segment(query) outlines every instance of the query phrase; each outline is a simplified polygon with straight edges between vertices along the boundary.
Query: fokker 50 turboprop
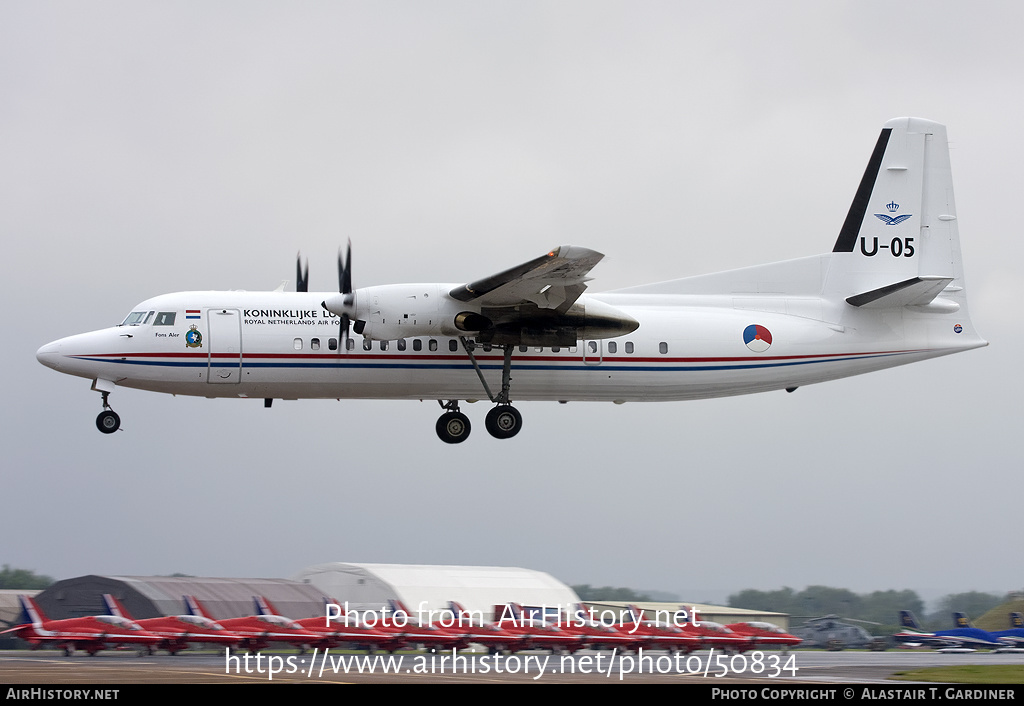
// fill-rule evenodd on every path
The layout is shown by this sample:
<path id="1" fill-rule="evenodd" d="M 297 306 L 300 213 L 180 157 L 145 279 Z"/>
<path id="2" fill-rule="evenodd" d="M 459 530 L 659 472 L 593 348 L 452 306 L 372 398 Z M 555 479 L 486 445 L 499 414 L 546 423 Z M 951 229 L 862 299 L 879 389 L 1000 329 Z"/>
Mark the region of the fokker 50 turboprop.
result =
<path id="1" fill-rule="evenodd" d="M 57 340 L 38 349 L 37 360 L 61 372 L 91 379 L 104 404 L 96 425 L 106 434 L 121 425 L 107 398 L 118 386 L 185 395 L 273 399 L 322 398 L 436 399 L 444 410 L 435 427 L 443 442 L 458 443 L 469 437 L 470 423 L 458 403 L 487 396 L 495 405 L 486 416 L 486 428 L 497 439 L 518 434 L 523 422 L 511 399 L 625 401 L 684 400 L 782 390 L 902 365 L 987 345 L 969 320 L 945 127 L 919 118 L 897 118 L 885 124 L 831 253 L 597 294 L 587 291 L 588 274 L 604 255 L 582 247 L 564 245 L 519 266 L 468 284 L 398 284 L 352 289 L 351 257 L 339 258 L 339 293 L 308 293 L 307 276 L 300 265 L 297 292 L 186 292 L 159 296 L 140 303 L 119 326 Z"/>

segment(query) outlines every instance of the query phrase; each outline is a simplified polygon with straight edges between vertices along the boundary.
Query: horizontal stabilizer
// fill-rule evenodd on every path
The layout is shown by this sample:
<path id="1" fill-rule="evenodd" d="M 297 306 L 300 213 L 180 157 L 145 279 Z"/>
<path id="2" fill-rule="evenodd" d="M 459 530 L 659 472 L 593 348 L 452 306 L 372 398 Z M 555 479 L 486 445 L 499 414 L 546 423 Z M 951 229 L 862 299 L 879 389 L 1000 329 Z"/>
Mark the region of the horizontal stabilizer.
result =
<path id="1" fill-rule="evenodd" d="M 852 306 L 866 308 L 895 308 L 907 306 L 925 306 L 932 302 L 938 294 L 950 284 L 953 278 L 949 277 L 929 276 L 919 276 L 849 297 L 845 300 Z"/>

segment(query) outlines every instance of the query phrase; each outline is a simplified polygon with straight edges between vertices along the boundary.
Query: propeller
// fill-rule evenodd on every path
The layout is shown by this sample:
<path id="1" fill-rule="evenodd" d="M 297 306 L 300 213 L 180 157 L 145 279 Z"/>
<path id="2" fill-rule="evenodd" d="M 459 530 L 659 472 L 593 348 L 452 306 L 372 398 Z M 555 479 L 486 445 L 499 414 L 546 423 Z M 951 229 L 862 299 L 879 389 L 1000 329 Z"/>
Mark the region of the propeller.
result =
<path id="1" fill-rule="evenodd" d="M 346 309 L 352 306 L 354 302 L 354 297 L 352 289 L 351 266 L 351 243 L 349 239 L 344 258 L 339 247 L 338 262 L 339 292 L 344 295 L 344 302 Z M 350 326 L 350 317 L 347 311 L 341 315 L 339 336 L 343 350 L 347 351 L 347 344 Z"/>
<path id="2" fill-rule="evenodd" d="M 357 334 L 361 334 L 365 326 L 365 321 L 353 318 L 356 314 L 356 297 L 352 285 L 351 267 L 352 263 L 351 250 L 351 240 L 343 254 L 339 247 L 338 260 L 338 286 L 339 294 L 327 296 L 321 304 L 323 308 L 339 316 L 340 320 L 339 337 L 342 346 L 347 352 L 350 335 L 350 328 Z"/>
<path id="3" fill-rule="evenodd" d="M 296 292 L 308 292 L 308 260 L 304 268 L 301 258 L 301 253 L 297 253 L 297 259 Z"/>

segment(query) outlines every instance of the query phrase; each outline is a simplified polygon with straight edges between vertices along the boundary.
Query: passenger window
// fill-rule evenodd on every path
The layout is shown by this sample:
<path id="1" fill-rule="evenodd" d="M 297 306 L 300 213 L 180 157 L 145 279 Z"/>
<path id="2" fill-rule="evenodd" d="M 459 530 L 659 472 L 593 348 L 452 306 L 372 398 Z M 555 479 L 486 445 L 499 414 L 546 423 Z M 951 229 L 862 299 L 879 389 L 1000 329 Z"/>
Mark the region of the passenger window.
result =
<path id="1" fill-rule="evenodd" d="M 577 346 L 571 346 L 566 350 L 571 353 L 576 353 L 577 351 Z"/>
<path id="2" fill-rule="evenodd" d="M 438 349 L 438 344 L 436 340 L 434 339 L 430 339 L 428 345 L 429 350 L 432 351 L 437 351 Z"/>
<path id="3" fill-rule="evenodd" d="M 551 350 L 553 353 L 557 353 L 560 352 L 561 348 L 557 346 L 552 346 Z"/>
<path id="4" fill-rule="evenodd" d="M 388 346 L 389 342 L 385 340 L 381 340 L 379 345 L 380 351 L 384 351 L 388 350 Z"/>
<path id="5" fill-rule="evenodd" d="M 407 347 L 407 344 L 405 339 L 399 339 L 397 342 L 397 347 L 399 351 L 405 351 Z"/>
<path id="6" fill-rule="evenodd" d="M 628 354 L 632 354 L 634 351 L 634 344 L 631 342 L 626 342 L 625 345 L 625 352 Z"/>
<path id="7" fill-rule="evenodd" d="M 353 338 L 350 337 L 346 339 L 346 349 L 350 351 L 355 349 L 355 342 Z"/>
<path id="8" fill-rule="evenodd" d="M 310 344 L 311 350 L 319 350 L 320 348 L 320 339 L 318 338 L 312 338 Z"/>
<path id="9" fill-rule="evenodd" d="M 611 355 L 612 354 L 616 353 L 617 347 L 617 343 L 613 341 L 609 341 L 607 345 L 608 351 Z"/>
<path id="10" fill-rule="evenodd" d="M 482 346 L 484 352 L 491 352 L 492 348 L 492 344 L 490 343 L 484 343 Z"/>
<path id="11" fill-rule="evenodd" d="M 372 346 L 372 342 L 370 339 L 366 339 L 364 338 L 362 346 L 364 350 L 369 351 L 371 350 Z"/>
<path id="12" fill-rule="evenodd" d="M 170 326 L 174 325 L 175 321 L 176 312 L 161 312 L 157 314 L 153 324 L 156 326 Z"/>
<path id="13" fill-rule="evenodd" d="M 588 344 L 589 352 L 592 353 L 596 354 L 598 349 L 598 346 L 596 341 L 589 341 Z"/>
<path id="14" fill-rule="evenodd" d="M 329 350 L 334 351 L 338 350 L 338 340 L 335 338 L 329 338 L 328 342 L 328 346 Z"/>
<path id="15" fill-rule="evenodd" d="M 303 345 L 302 343 L 302 339 L 300 338 L 295 338 L 293 342 L 293 346 L 295 350 L 302 350 Z"/>
<path id="16" fill-rule="evenodd" d="M 660 342 L 659 345 L 659 350 L 661 354 L 667 354 L 668 350 L 668 346 L 667 342 Z"/>
<path id="17" fill-rule="evenodd" d="M 518 348 L 519 352 L 524 353 L 528 351 L 528 346 L 524 345 L 520 345 Z"/>
<path id="18" fill-rule="evenodd" d="M 413 350 L 418 352 L 422 350 L 422 340 L 418 339 L 414 339 L 413 342 Z"/>
<path id="19" fill-rule="evenodd" d="M 458 348 L 458 343 L 455 339 L 451 339 L 449 342 L 449 350 L 452 352 L 457 352 Z"/>

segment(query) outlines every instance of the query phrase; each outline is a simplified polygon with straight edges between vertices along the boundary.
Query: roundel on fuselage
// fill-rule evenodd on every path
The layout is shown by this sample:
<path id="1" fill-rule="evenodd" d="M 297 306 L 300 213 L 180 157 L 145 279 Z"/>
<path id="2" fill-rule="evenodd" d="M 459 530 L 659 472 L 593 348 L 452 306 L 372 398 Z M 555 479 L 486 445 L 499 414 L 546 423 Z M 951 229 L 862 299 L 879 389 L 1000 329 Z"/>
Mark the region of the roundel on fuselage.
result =
<path id="1" fill-rule="evenodd" d="M 755 352 L 762 352 L 768 349 L 772 342 L 772 337 L 770 331 L 762 325 L 751 324 L 744 329 L 743 334 L 743 338 L 744 342 L 749 349 Z"/>

